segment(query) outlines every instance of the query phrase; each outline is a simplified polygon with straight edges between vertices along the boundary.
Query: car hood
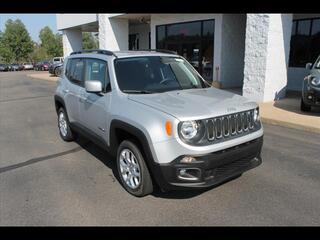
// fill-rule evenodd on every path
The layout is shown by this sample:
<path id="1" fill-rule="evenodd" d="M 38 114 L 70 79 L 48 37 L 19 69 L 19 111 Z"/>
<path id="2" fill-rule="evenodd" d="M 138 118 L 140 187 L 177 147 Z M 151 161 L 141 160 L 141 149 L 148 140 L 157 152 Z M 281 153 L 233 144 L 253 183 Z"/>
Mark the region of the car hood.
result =
<path id="1" fill-rule="evenodd" d="M 182 121 L 189 119 L 203 119 L 248 110 L 257 107 L 257 104 L 239 95 L 227 91 L 214 88 L 207 88 L 205 89 L 194 89 L 171 91 L 163 93 L 147 94 L 130 94 L 129 99 L 136 102 L 149 106 L 171 115 Z"/>

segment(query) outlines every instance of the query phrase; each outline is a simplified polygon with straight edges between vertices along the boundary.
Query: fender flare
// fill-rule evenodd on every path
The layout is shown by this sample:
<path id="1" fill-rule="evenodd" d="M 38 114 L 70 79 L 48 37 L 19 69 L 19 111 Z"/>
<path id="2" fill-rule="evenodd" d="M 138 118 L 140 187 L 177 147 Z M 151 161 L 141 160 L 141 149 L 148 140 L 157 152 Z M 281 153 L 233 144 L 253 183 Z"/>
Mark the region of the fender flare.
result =
<path id="1" fill-rule="evenodd" d="M 166 182 L 162 173 L 160 169 L 160 165 L 155 162 L 150 148 L 148 140 L 143 131 L 138 128 L 120 120 L 115 119 L 111 121 L 110 128 L 110 134 L 109 143 L 110 149 L 114 155 L 115 156 L 116 156 L 118 147 L 117 144 L 118 142 L 116 133 L 116 129 L 120 129 L 127 132 L 132 135 L 136 137 L 140 142 L 141 145 L 143 149 L 140 149 L 143 151 L 146 164 L 151 174 L 152 179 L 161 187 L 166 185 Z"/>
<path id="2" fill-rule="evenodd" d="M 65 103 L 63 98 L 57 95 L 54 95 L 55 107 L 57 113 L 59 109 L 58 108 L 57 102 L 58 103 L 60 103 L 64 108 L 66 111 Z"/>

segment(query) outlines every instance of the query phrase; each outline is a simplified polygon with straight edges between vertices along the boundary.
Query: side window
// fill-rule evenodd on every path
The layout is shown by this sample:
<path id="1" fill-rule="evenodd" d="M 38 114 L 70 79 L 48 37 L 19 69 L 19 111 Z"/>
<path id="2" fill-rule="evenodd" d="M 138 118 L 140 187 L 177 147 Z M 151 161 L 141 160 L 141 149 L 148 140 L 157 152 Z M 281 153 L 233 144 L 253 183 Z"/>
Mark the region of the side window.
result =
<path id="1" fill-rule="evenodd" d="M 83 81 L 84 77 L 83 79 L 84 61 L 81 59 L 69 59 L 67 65 L 65 74 L 68 79 L 72 82 L 78 85 L 82 85 Z"/>
<path id="2" fill-rule="evenodd" d="M 111 90 L 110 81 L 107 64 L 105 61 L 97 59 L 86 59 L 86 61 L 85 76 L 84 81 L 89 81 L 91 80 L 100 81 L 102 84 L 104 91 L 109 91 Z"/>

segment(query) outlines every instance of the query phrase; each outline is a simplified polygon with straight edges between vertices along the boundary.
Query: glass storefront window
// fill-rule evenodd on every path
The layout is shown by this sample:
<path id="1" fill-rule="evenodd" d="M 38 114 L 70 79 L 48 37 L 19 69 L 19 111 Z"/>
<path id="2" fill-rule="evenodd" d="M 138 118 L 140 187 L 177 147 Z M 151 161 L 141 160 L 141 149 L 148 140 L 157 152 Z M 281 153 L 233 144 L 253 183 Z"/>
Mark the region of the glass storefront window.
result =
<path id="1" fill-rule="evenodd" d="M 294 20 L 292 24 L 292 33 L 290 45 L 290 49 L 289 66 L 292 67 L 299 67 L 304 68 L 307 63 L 312 63 L 316 60 L 320 53 L 320 19 L 315 18 L 313 19 L 304 19 Z"/>
<path id="2" fill-rule="evenodd" d="M 157 44 L 157 48 L 160 49 L 164 49 L 165 32 L 165 26 L 159 26 L 157 29 L 157 38 L 156 40 Z"/>
<path id="3" fill-rule="evenodd" d="M 202 21 L 198 21 L 157 26 L 156 29 L 157 48 L 161 48 L 175 51 L 180 55 L 187 59 L 200 74 L 208 81 L 212 81 L 213 71 L 213 61 L 214 31 L 214 20 L 206 20 Z"/>

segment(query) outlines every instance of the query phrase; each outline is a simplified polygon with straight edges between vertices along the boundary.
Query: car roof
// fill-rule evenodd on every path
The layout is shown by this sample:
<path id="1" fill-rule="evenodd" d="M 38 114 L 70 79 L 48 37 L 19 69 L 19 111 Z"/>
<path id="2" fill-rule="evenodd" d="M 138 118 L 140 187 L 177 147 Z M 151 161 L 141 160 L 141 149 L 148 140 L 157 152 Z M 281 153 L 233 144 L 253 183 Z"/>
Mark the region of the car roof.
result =
<path id="1" fill-rule="evenodd" d="M 68 58 L 88 57 L 106 58 L 112 56 L 118 58 L 138 57 L 147 56 L 172 56 L 176 57 L 179 56 L 179 55 L 168 52 L 154 51 L 145 50 L 136 51 L 132 50 L 124 51 L 116 51 L 110 52 L 112 51 L 106 51 L 106 53 L 103 53 L 104 50 L 101 50 L 101 52 L 92 52 L 92 53 L 84 51 L 85 52 L 80 52 L 72 53 Z"/>
<path id="2" fill-rule="evenodd" d="M 114 51 L 114 54 L 119 58 L 133 57 L 150 56 L 178 56 L 175 54 L 161 52 L 151 51 L 132 51 L 128 50 L 130 51 Z"/>

